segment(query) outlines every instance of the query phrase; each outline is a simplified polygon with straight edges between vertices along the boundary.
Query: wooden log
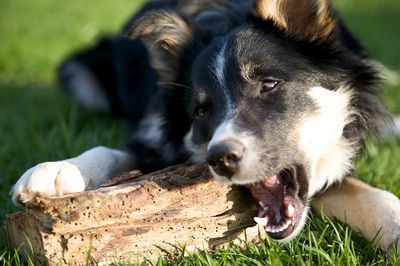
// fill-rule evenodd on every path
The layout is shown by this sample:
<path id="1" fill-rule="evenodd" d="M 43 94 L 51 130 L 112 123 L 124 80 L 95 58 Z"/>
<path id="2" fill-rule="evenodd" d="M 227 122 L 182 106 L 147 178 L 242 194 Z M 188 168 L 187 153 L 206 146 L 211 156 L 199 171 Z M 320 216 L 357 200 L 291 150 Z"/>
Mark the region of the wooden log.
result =
<path id="1" fill-rule="evenodd" d="M 27 204 L 24 211 L 7 215 L 6 228 L 10 247 L 19 248 L 21 254 L 28 256 L 34 255 L 40 263 L 46 262 L 51 265 L 59 263 L 83 264 L 88 259 L 103 264 L 119 260 L 141 261 L 145 259 L 155 259 L 165 251 L 175 252 L 184 244 L 186 250 L 205 249 L 212 249 L 232 241 L 257 241 L 260 230 L 252 219 L 257 213 L 257 206 L 247 190 L 241 187 L 224 186 L 210 178 L 206 167 L 202 165 L 186 166 L 180 165 L 147 175 L 141 175 L 137 171 L 127 174 L 100 188 L 56 198 L 45 198 L 37 196 Z"/>

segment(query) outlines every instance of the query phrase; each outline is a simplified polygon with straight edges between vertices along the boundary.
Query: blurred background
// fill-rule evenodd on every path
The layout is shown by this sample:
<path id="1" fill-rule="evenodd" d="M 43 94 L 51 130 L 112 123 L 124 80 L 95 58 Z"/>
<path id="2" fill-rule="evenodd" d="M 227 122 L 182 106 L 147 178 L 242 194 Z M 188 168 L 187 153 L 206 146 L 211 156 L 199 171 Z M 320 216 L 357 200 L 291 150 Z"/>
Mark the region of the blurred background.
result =
<path id="1" fill-rule="evenodd" d="M 12 185 L 25 170 L 40 162 L 57 160 L 77 155 L 84 150 L 96 145 L 117 146 L 125 141 L 124 124 L 106 114 L 94 115 L 83 111 L 73 103 L 59 90 L 55 77 L 55 71 L 60 62 L 73 52 L 95 43 L 98 38 L 110 34 L 116 34 L 136 9 L 143 4 L 145 0 L 120 0 L 116 1 L 100 0 L 74 0 L 64 1 L 42 0 L 29 1 L 23 0 L 0 0 L 0 213 L 1 227 L 6 214 L 16 210 L 11 204 L 8 193 Z M 400 63 L 400 0 L 334 0 L 333 4 L 338 10 L 354 35 L 361 40 L 369 54 L 391 71 L 390 80 L 382 87 L 382 96 L 390 112 L 400 114 L 400 87 L 399 83 Z M 379 187 L 390 190 L 400 196 L 399 140 L 387 138 L 380 140 L 372 138 L 367 144 L 367 150 L 357 164 L 357 175 Z M 5 245 L 3 232 L 0 232 L 0 254 Z"/>

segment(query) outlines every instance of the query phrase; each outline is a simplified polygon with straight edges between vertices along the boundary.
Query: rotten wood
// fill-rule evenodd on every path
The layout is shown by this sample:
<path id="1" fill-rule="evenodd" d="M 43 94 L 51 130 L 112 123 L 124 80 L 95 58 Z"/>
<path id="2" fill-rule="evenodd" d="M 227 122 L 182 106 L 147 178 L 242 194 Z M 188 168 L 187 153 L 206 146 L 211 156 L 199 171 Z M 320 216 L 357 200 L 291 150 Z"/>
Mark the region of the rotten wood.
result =
<path id="1" fill-rule="evenodd" d="M 252 219 L 257 213 L 257 205 L 245 188 L 225 186 L 209 178 L 208 170 L 204 165 L 185 166 L 180 165 L 147 175 L 142 175 L 136 171 L 117 178 L 97 189 L 55 198 L 36 197 L 26 205 L 24 211 L 7 215 L 6 228 L 10 246 L 19 249 L 21 254 L 28 256 L 34 255 L 39 261 L 53 265 L 61 262 L 69 264 L 84 264 L 89 256 L 90 260 L 103 264 L 121 260 L 141 261 L 145 259 L 155 259 L 166 251 L 177 252 L 184 244 L 186 250 L 213 249 L 229 242 L 256 241 L 261 231 Z"/>

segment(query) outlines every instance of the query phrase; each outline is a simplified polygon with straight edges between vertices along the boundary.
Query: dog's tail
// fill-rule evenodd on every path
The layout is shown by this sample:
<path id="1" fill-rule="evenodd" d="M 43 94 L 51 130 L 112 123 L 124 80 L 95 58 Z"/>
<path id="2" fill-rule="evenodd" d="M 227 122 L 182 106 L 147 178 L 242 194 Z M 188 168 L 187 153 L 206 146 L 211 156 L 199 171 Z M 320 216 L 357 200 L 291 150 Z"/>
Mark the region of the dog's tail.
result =
<path id="1" fill-rule="evenodd" d="M 157 75 L 151 66 L 146 48 L 141 40 L 132 40 L 122 37 L 103 38 L 93 47 L 87 50 L 74 54 L 62 63 L 58 72 L 58 76 L 61 87 L 75 100 L 84 108 L 91 111 L 108 111 L 117 116 L 123 117 L 135 125 L 142 116 L 157 88 Z"/>

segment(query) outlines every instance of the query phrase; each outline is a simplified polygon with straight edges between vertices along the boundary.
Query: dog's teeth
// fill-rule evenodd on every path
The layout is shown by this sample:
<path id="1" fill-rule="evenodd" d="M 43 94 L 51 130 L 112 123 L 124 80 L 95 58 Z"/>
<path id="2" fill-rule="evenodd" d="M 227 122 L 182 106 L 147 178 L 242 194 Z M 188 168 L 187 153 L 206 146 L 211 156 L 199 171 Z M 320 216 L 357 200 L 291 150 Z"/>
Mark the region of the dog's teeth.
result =
<path id="1" fill-rule="evenodd" d="M 276 233 L 281 232 L 287 229 L 291 224 L 291 220 L 289 219 L 282 224 L 283 225 L 278 225 L 274 226 L 274 225 L 269 226 L 265 226 L 265 230 L 270 233 Z"/>
<path id="2" fill-rule="evenodd" d="M 285 212 L 288 218 L 289 216 L 289 218 L 293 217 L 293 216 L 295 212 L 295 207 L 291 204 L 290 203 L 287 207 Z"/>
<path id="3" fill-rule="evenodd" d="M 262 217 L 254 217 L 254 221 L 258 224 L 262 226 L 266 227 L 268 223 L 268 218 L 266 217 L 260 218 Z"/>
<path id="4" fill-rule="evenodd" d="M 277 226 L 267 226 L 266 225 L 265 230 L 270 233 L 275 233 L 280 231 L 280 228 Z"/>
<path id="5" fill-rule="evenodd" d="M 286 230 L 289 226 L 291 224 L 291 220 L 288 219 L 288 221 L 287 219 L 282 227 L 282 230 Z"/>
<path id="6" fill-rule="evenodd" d="M 291 220 L 287 219 L 289 220 L 286 220 L 285 225 L 286 228 L 288 228 L 291 223 Z"/>

